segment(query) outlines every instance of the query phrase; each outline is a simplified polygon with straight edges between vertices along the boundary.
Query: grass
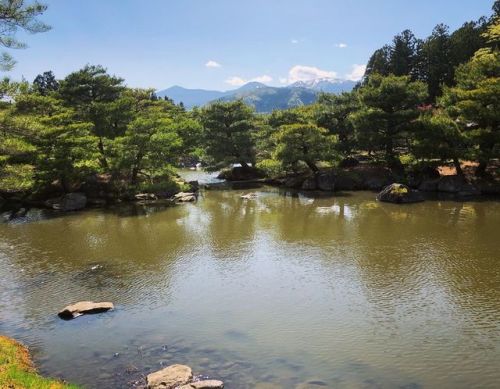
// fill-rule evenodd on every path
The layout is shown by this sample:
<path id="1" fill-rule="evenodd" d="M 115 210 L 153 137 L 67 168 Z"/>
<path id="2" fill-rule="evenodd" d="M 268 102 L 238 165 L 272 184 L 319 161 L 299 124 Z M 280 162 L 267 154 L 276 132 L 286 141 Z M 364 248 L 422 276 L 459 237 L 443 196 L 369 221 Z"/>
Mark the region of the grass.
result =
<path id="1" fill-rule="evenodd" d="M 11 389 L 78 389 L 78 386 L 67 384 L 61 381 L 42 377 L 37 373 L 32 362 L 27 348 L 15 341 L 4 336 L 0 336 L 0 388 Z"/>

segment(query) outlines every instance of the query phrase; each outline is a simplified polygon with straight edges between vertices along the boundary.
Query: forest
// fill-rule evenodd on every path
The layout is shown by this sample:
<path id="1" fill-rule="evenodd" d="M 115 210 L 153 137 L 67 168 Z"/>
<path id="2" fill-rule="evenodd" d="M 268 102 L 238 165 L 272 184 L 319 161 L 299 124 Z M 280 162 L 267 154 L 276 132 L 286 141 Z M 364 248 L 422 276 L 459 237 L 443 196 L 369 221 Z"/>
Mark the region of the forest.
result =
<path id="1" fill-rule="evenodd" d="M 192 166 L 199 162 L 209 169 L 221 169 L 236 164 L 259 177 L 277 177 L 347 165 L 361 160 L 388 168 L 404 181 L 407 172 L 445 165 L 453 166 L 458 176 L 463 175 L 463 163 L 467 160 L 477 178 L 497 175 L 500 150 L 500 78 L 500 2 L 496 1 L 491 16 L 467 22 L 452 33 L 444 24 L 437 25 L 428 37 L 419 40 L 409 29 L 396 35 L 391 42 L 373 53 L 368 62 L 365 75 L 352 92 L 321 95 L 315 104 L 274 111 L 269 114 L 257 114 L 241 101 L 217 102 L 189 110 L 167 98 L 158 98 L 152 90 L 127 87 L 123 79 L 109 73 L 102 65 L 88 65 L 58 80 L 50 70 L 38 75 L 32 82 L 4 79 L 0 86 L 0 194 L 21 193 L 25 196 L 43 196 L 55 192 L 71 192 L 94 181 L 106 181 L 108 190 L 125 197 L 135 193 L 150 192 L 170 194 L 182 189 L 182 183 L 176 179 L 175 166 Z M 43 9 L 33 11 L 21 27 L 28 29 Z M 4 58 L 3 66 L 10 66 L 11 58 Z M 37 25 L 39 32 L 43 31 L 43 26 Z"/>

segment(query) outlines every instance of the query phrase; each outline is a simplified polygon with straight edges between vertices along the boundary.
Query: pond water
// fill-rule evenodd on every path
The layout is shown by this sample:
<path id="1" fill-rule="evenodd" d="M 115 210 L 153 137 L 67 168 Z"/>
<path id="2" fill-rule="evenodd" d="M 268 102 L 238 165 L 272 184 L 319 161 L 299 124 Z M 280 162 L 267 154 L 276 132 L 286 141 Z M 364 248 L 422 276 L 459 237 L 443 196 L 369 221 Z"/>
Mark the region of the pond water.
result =
<path id="1" fill-rule="evenodd" d="M 257 189 L 204 190 L 197 203 L 165 208 L 151 206 L 98 209 L 63 215 L 32 210 L 25 216 L 0 223 L 0 332 L 18 339 L 28 344 L 42 373 L 63 378 L 88 388 L 125 388 L 140 384 L 142 375 L 173 363 L 188 363 L 196 373 L 224 380 L 227 388 L 498 388 L 500 381 L 500 207 L 499 201 L 463 202 L 436 200 L 404 206 L 378 203 L 371 192 L 345 193 L 314 198 L 263 186 Z M 63 322 L 56 315 L 59 309 L 77 300 L 114 301 L 116 310 Z M 259 194 L 255 200 L 242 200 L 239 195 L 253 191 Z"/>

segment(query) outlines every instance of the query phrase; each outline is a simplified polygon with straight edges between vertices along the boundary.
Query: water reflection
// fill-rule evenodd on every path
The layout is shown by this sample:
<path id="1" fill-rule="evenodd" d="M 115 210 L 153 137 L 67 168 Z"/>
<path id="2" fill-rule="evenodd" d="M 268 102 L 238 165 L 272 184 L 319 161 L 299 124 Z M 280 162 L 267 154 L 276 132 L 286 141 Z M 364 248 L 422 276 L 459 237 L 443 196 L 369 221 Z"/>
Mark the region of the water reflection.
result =
<path id="1" fill-rule="evenodd" d="M 283 387 L 409 387 L 494 387 L 500 378 L 497 367 L 500 337 L 500 274 L 497 236 L 500 223 L 500 203 L 433 201 L 405 206 L 376 203 L 371 192 L 317 197 L 262 187 L 254 200 L 242 200 L 240 195 L 257 190 L 247 188 L 203 191 L 197 203 L 173 207 L 151 205 L 87 211 L 63 216 L 34 210 L 12 222 L 0 224 L 0 331 L 20 338 L 32 346 L 42 370 L 91 387 L 128 387 L 140 380 L 142 374 L 170 363 L 189 363 L 197 372 L 225 380 L 228 388 Z M 62 323 L 54 314 L 67 303 L 83 299 L 112 300 L 118 308 L 113 312 Z"/>

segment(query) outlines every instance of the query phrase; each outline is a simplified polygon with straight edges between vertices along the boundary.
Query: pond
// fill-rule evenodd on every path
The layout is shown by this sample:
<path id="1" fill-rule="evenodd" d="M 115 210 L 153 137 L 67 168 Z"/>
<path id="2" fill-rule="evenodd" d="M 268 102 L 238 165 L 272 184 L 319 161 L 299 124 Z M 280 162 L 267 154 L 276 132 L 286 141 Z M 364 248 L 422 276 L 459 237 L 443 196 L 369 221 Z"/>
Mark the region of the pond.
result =
<path id="1" fill-rule="evenodd" d="M 500 201 L 462 202 L 438 200 L 403 206 L 375 202 L 373 192 L 357 192 L 311 197 L 267 187 L 254 189 L 215 189 L 202 191 L 197 203 L 165 208 L 125 206 L 90 210 L 64 215 L 31 210 L 25 216 L 0 223 L 0 332 L 29 344 L 41 372 L 92 388 L 123 388 L 136 386 L 144 374 L 173 363 L 188 363 L 195 373 L 224 380 L 227 388 L 495 388 L 500 381 Z M 55 315 L 64 305 L 81 300 L 114 301 L 116 310 L 63 322 Z M 252 200 L 241 200 L 240 195 L 254 190 L 259 196 Z"/>

